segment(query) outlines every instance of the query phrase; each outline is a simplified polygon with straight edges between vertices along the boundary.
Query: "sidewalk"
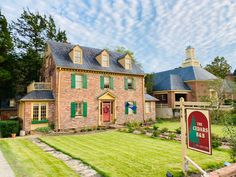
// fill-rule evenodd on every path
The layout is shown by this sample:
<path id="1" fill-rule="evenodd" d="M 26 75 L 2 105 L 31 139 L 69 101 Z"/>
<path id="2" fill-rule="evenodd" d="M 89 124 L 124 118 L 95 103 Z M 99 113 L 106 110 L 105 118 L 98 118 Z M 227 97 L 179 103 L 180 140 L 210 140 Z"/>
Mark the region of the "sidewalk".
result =
<path id="1" fill-rule="evenodd" d="M 0 176 L 3 177 L 15 177 L 14 173 L 6 160 L 3 155 L 1 151 L 0 152 Z"/>

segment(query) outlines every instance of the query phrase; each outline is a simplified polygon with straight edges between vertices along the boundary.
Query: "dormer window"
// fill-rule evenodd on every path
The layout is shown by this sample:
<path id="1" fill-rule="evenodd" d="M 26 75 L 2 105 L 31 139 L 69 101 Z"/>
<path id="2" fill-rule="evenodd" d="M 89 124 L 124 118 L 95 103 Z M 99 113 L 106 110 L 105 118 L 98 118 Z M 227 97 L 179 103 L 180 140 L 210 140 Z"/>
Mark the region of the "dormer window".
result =
<path id="1" fill-rule="evenodd" d="M 125 68 L 128 69 L 132 69 L 131 59 L 126 58 L 125 61 Z"/>
<path id="2" fill-rule="evenodd" d="M 108 67 L 109 65 L 109 60 L 107 55 L 102 55 L 102 66 L 104 67 Z"/>
<path id="3" fill-rule="evenodd" d="M 82 57 L 81 51 L 77 50 L 73 51 L 75 52 L 74 55 L 74 63 L 82 64 L 80 63 L 82 63 L 82 59 L 81 55 Z"/>

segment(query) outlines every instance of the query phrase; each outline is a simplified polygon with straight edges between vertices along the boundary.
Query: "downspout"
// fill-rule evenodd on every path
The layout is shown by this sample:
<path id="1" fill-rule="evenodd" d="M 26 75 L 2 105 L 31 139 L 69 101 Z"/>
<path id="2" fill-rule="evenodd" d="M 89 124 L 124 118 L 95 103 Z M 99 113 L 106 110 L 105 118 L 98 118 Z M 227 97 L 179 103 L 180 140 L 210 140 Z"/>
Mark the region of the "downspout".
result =
<path id="1" fill-rule="evenodd" d="M 145 121 L 145 85 L 144 87 L 145 80 L 144 82 L 145 75 L 142 79 L 143 84 L 142 85 L 143 89 L 142 87 L 143 102 L 143 124 Z"/>
<path id="2" fill-rule="evenodd" d="M 59 68 L 58 73 L 58 88 L 57 99 L 58 97 L 57 102 L 57 108 L 58 116 L 57 114 L 58 118 L 58 129 L 60 132 L 61 127 L 60 112 L 60 92 L 61 94 L 60 89 L 61 91 L 60 86 L 61 85 L 60 82 L 61 78 L 60 80 L 60 73 L 61 69 L 59 66 L 58 70 Z"/>

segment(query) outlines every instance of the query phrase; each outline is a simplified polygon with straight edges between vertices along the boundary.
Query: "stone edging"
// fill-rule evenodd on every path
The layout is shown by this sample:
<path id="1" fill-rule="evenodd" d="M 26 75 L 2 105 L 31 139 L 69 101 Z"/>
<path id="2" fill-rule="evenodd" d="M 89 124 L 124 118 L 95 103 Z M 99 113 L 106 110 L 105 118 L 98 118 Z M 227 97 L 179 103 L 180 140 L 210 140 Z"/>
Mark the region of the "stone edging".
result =
<path id="1" fill-rule="evenodd" d="M 77 159 L 74 159 L 68 155 L 65 154 L 61 152 L 56 150 L 45 143 L 36 138 L 29 139 L 44 151 L 50 154 L 64 162 L 64 163 L 78 174 L 82 177 L 101 177 L 101 175 L 96 171 L 86 164 L 85 164 L 81 161 Z"/>

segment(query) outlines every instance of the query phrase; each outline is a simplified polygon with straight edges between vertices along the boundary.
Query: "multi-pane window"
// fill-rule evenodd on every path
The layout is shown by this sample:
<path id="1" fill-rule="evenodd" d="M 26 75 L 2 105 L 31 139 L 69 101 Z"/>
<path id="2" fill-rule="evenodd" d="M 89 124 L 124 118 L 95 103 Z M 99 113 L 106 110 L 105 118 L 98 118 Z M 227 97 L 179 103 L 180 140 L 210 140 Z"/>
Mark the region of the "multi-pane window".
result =
<path id="1" fill-rule="evenodd" d="M 102 55 L 102 66 L 104 67 L 108 67 L 109 65 L 109 60 L 107 55 Z"/>
<path id="2" fill-rule="evenodd" d="M 33 103 L 32 108 L 32 119 L 35 120 L 46 120 L 47 118 L 47 114 L 48 110 L 47 106 L 48 107 L 47 103 Z"/>
<path id="3" fill-rule="evenodd" d="M 145 112 L 147 113 L 151 113 L 151 102 L 145 102 Z"/>
<path id="4" fill-rule="evenodd" d="M 46 120 L 47 118 L 47 105 L 45 104 L 41 104 L 41 120 Z"/>
<path id="5" fill-rule="evenodd" d="M 81 102 L 77 102 L 76 105 L 76 116 L 81 116 L 82 115 L 83 103 Z"/>
<path id="6" fill-rule="evenodd" d="M 104 77 L 104 88 L 110 88 L 110 78 L 108 77 Z"/>
<path id="7" fill-rule="evenodd" d="M 82 75 L 76 75 L 75 78 L 76 84 L 76 88 L 82 88 L 83 86 L 83 79 Z"/>
<path id="8" fill-rule="evenodd" d="M 38 120 L 39 118 L 39 104 L 34 104 L 33 107 L 33 120 Z"/>
<path id="9" fill-rule="evenodd" d="M 132 65 L 131 64 L 131 60 L 129 59 L 125 59 L 125 68 L 127 69 L 131 69 Z"/>
<path id="10" fill-rule="evenodd" d="M 129 78 L 127 79 L 128 85 L 128 89 L 133 89 L 133 79 Z"/>
<path id="11" fill-rule="evenodd" d="M 75 50 L 75 55 L 74 62 L 77 63 L 82 63 L 81 60 L 81 51 L 77 50 Z"/>

